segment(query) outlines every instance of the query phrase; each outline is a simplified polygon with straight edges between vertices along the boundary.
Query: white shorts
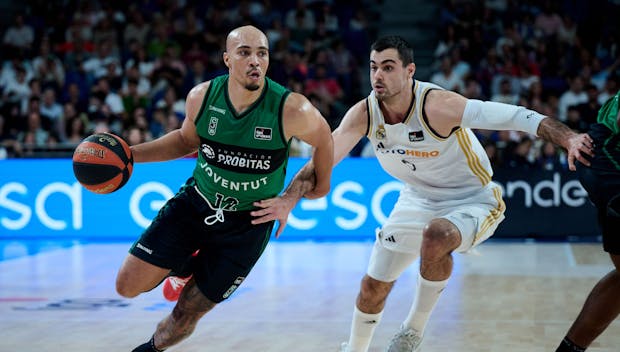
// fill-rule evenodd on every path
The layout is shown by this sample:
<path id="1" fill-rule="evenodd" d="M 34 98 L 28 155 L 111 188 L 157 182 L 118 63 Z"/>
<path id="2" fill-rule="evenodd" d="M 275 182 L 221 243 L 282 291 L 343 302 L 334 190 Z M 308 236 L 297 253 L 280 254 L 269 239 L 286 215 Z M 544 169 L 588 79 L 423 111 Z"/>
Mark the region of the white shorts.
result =
<path id="1" fill-rule="evenodd" d="M 419 256 L 422 239 L 422 233 L 425 226 L 433 219 L 441 218 L 449 221 L 457 227 L 461 235 L 461 243 L 454 251 L 459 252 L 466 252 L 484 241 L 492 235 L 499 224 L 504 218 L 505 205 L 503 201 L 500 186 L 491 183 L 479 192 L 466 198 L 437 201 L 420 197 L 412 188 L 407 186 L 403 189 L 395 206 L 381 230 L 377 232 L 376 240 L 371 255 L 367 274 L 373 278 L 381 281 L 390 282 L 396 280 L 405 269 Z"/>

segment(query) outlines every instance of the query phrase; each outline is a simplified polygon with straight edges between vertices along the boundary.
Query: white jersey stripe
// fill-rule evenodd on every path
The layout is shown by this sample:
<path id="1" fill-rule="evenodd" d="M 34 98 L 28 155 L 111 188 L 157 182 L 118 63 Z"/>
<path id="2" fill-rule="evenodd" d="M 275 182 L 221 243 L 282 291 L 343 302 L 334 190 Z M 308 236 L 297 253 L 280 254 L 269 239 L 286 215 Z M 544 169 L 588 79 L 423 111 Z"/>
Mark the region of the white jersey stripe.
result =
<path id="1" fill-rule="evenodd" d="M 472 171 L 480 180 L 483 186 L 487 184 L 491 181 L 491 177 L 482 166 L 478 158 L 473 151 L 471 141 L 463 129 L 458 129 L 455 133 L 461 147 L 463 151 L 466 156 L 468 164 L 472 170 Z"/>
<path id="2" fill-rule="evenodd" d="M 486 233 L 492 226 L 497 226 L 502 219 L 503 221 L 503 214 L 506 208 L 505 204 L 502 198 L 501 191 L 498 187 L 494 187 L 493 190 L 494 196 L 497 202 L 497 206 L 491 210 L 489 215 L 485 219 L 478 232 L 474 237 L 474 243 L 476 243 L 480 237 Z"/>

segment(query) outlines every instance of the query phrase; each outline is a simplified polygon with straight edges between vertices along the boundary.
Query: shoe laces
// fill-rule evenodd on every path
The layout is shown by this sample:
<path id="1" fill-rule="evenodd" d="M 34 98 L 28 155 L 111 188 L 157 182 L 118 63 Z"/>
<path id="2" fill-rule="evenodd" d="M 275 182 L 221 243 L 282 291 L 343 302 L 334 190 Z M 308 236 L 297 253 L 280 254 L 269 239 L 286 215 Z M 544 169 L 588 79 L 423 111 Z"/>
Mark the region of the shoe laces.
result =
<path id="1" fill-rule="evenodd" d="M 420 345 L 422 338 L 419 333 L 415 330 L 411 328 L 407 328 L 405 329 L 401 329 L 392 339 L 390 343 L 390 347 L 394 346 L 398 346 L 399 351 L 414 351 Z"/>

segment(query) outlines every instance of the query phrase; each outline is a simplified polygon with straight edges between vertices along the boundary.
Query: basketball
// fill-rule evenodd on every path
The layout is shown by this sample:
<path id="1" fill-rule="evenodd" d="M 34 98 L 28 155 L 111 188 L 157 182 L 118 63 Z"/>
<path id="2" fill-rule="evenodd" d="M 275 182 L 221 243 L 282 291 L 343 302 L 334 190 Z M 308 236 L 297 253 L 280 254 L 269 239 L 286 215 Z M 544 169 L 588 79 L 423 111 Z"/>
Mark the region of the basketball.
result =
<path id="1" fill-rule="evenodd" d="M 85 138 L 76 148 L 73 155 L 73 167 L 74 175 L 81 185 L 90 191 L 100 194 L 107 194 L 116 191 L 126 184 L 132 174 L 133 168 L 133 157 L 129 146 L 122 138 L 110 133 L 98 133 Z"/>

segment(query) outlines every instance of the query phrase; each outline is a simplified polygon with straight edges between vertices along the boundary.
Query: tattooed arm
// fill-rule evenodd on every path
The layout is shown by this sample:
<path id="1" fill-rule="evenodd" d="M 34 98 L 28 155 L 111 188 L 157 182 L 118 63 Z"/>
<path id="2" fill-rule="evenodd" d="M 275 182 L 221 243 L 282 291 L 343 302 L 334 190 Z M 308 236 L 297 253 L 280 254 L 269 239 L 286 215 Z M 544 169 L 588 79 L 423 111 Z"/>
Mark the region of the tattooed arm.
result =
<path id="1" fill-rule="evenodd" d="M 547 117 L 542 120 L 538 126 L 537 135 L 541 138 L 563 147 L 567 152 L 568 164 L 571 171 L 576 171 L 575 160 L 577 160 L 583 164 L 589 166 L 590 162 L 584 157 L 584 153 L 590 156 L 593 156 L 593 139 L 586 133 L 577 133 L 561 122 L 555 119 Z"/>

